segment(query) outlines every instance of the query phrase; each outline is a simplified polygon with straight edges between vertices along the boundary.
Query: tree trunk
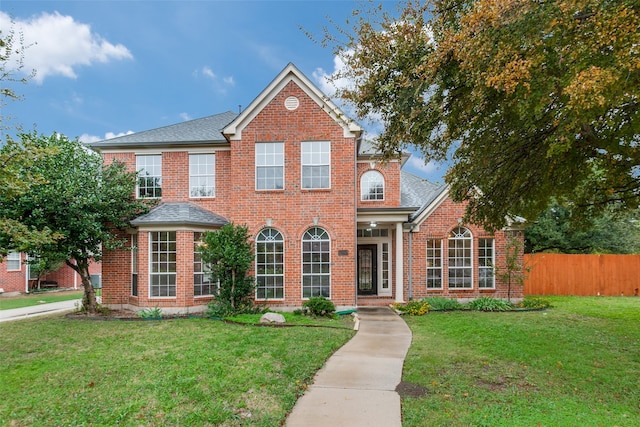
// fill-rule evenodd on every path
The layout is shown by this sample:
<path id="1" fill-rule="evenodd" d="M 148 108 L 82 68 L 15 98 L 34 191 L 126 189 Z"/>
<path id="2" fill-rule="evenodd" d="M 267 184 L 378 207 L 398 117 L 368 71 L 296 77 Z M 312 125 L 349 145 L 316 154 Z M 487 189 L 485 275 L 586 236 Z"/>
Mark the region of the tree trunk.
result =
<path id="1" fill-rule="evenodd" d="M 94 289 L 91 281 L 91 277 L 89 271 L 89 261 L 87 260 L 80 261 L 76 260 L 76 264 L 71 263 L 70 261 L 66 261 L 66 264 L 76 271 L 80 275 L 84 292 L 82 300 L 82 307 L 84 311 L 90 314 L 96 314 L 98 306 Z"/>

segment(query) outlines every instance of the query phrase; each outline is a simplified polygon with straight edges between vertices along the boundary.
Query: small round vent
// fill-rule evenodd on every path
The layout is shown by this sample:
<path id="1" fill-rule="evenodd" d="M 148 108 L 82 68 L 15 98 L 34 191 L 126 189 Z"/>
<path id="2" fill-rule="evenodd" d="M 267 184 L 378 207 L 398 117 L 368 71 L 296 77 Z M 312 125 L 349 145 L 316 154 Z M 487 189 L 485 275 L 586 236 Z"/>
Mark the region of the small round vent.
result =
<path id="1" fill-rule="evenodd" d="M 297 97 L 291 96 L 286 99 L 284 104 L 287 109 L 291 111 L 296 110 L 299 106 L 299 101 Z"/>

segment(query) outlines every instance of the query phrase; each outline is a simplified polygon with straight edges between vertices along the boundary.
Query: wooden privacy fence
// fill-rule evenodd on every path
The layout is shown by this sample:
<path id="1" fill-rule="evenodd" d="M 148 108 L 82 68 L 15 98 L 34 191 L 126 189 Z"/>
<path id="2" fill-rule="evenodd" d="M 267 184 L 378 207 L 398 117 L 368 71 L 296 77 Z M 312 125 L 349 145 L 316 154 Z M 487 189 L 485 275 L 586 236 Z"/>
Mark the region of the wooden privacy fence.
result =
<path id="1" fill-rule="evenodd" d="M 640 288 L 640 255 L 584 255 L 548 254 L 524 254 L 524 266 L 530 269 L 524 282 L 524 289 L 525 295 L 537 295 L 622 296 L 638 296 Z"/>

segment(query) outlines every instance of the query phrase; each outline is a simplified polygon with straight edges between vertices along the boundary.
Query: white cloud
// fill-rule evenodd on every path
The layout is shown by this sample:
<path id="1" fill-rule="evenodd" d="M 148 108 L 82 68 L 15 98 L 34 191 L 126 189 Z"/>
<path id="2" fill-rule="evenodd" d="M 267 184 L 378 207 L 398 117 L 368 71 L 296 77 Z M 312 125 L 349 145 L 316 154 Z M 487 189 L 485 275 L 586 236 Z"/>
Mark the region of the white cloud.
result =
<path id="1" fill-rule="evenodd" d="M 106 63 L 114 60 L 133 59 L 131 52 L 122 44 L 113 44 L 92 31 L 89 25 L 78 22 L 71 16 L 65 16 L 55 12 L 51 14 L 46 13 L 23 20 L 15 19 L 13 28 L 17 37 L 21 34 L 24 38 L 24 44 L 27 48 L 24 55 L 24 71 L 36 70 L 35 82 L 41 84 L 47 76 L 59 75 L 70 78 L 77 78 L 76 69 L 81 66 L 89 66 L 95 63 Z M 4 12 L 0 12 L 0 28 L 11 28 L 11 17 Z"/>
<path id="2" fill-rule="evenodd" d="M 179 115 L 183 121 L 188 121 L 192 119 L 190 115 L 188 113 L 184 112 L 183 112 Z"/>
<path id="3" fill-rule="evenodd" d="M 197 77 L 202 76 L 208 79 L 212 82 L 214 90 L 219 93 L 225 94 L 228 88 L 235 86 L 235 80 L 233 76 L 229 76 L 220 78 L 209 66 L 204 66 L 199 69 L 194 71 L 194 76 Z"/>
<path id="4" fill-rule="evenodd" d="M 114 138 L 131 134 L 135 133 L 129 130 L 129 131 L 119 133 L 107 132 L 104 137 L 101 137 L 87 134 L 83 134 L 78 138 L 81 142 L 86 144 Z"/>

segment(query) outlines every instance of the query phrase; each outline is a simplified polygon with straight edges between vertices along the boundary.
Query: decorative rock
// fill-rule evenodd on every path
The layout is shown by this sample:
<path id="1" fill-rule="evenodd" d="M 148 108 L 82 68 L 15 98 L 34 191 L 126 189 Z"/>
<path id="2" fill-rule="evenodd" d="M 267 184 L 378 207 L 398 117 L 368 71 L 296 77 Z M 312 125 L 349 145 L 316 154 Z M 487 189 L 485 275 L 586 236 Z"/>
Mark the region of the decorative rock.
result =
<path id="1" fill-rule="evenodd" d="M 278 313 L 268 312 L 261 316 L 260 321 L 260 323 L 286 323 L 285 319 L 283 315 Z"/>

